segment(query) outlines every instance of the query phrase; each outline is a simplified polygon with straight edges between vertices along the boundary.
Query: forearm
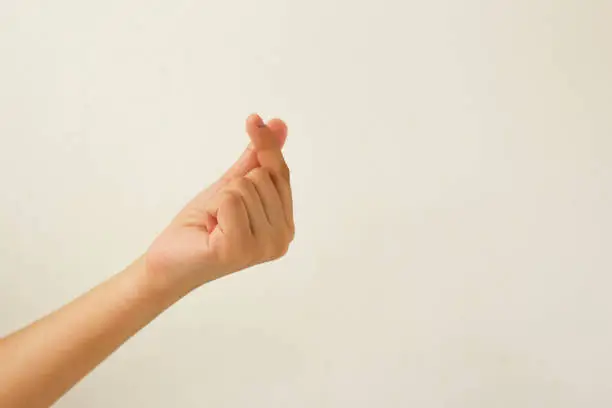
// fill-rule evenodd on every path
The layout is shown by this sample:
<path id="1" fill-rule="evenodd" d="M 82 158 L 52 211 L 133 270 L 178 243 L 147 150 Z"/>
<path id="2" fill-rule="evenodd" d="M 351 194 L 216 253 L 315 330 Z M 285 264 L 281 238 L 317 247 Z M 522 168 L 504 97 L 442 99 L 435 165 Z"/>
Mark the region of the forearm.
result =
<path id="1" fill-rule="evenodd" d="M 181 289 L 154 284 L 146 269 L 145 261 L 142 257 L 125 270 L 59 310 L 2 340 L 0 344 L 0 406 L 21 407 L 48 407 L 129 338 L 187 292 Z"/>
<path id="2" fill-rule="evenodd" d="M 163 311 L 191 290 L 209 281 L 257 264 L 277 259 L 285 254 L 294 236 L 293 208 L 289 172 L 281 151 L 288 130 L 281 120 L 273 120 L 266 125 L 258 115 L 251 115 L 247 121 L 247 132 L 252 142 L 239 160 L 215 183 L 195 197 L 154 241 L 146 255 L 125 270 L 63 308 L 0 341 L 0 407 L 27 408 L 48 407 L 128 339 Z"/>

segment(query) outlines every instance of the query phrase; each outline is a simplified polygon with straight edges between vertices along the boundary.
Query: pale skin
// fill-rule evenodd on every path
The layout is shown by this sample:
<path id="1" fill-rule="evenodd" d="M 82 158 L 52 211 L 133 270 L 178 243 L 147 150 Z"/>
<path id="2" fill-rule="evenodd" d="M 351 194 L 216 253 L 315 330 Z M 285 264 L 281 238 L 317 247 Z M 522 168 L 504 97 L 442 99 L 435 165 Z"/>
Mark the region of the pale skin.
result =
<path id="1" fill-rule="evenodd" d="M 257 264 L 274 260 L 285 254 L 294 236 L 293 204 L 288 169 L 281 151 L 287 135 L 286 125 L 278 119 L 264 123 L 258 115 L 251 115 L 247 120 L 246 128 L 251 142 L 241 157 L 220 179 L 195 197 L 154 241 L 146 253 L 124 270 L 69 304 L 34 323 L 0 340 L 0 407 L 47 407 L 51 405 L 128 339 L 166 309 L 193 290 L 206 283 Z"/>

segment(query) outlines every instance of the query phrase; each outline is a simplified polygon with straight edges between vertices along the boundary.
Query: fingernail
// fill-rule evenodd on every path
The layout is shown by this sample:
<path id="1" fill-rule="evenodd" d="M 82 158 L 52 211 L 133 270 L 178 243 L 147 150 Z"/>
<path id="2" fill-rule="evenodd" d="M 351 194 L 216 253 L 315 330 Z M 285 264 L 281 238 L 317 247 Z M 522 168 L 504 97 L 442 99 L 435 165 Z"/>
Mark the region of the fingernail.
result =
<path id="1" fill-rule="evenodd" d="M 254 123 L 257 127 L 261 128 L 266 126 L 261 117 L 257 114 L 254 114 L 251 116 Z"/>

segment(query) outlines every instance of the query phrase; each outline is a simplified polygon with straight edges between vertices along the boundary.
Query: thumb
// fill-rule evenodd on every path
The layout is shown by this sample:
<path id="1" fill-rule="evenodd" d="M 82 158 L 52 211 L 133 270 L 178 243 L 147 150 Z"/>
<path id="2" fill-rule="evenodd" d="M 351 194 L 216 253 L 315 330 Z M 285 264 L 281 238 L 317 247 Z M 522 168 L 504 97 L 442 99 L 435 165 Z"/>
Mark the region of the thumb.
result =
<path id="1" fill-rule="evenodd" d="M 270 170 L 289 180 L 289 170 L 285 161 L 281 150 L 287 136 L 287 128 L 283 121 L 276 119 L 270 121 L 266 126 L 258 115 L 251 115 L 247 120 L 246 129 L 257 157 L 258 162 L 261 166 Z"/>
<path id="2" fill-rule="evenodd" d="M 250 143 L 239 158 L 226 172 L 222 178 L 225 179 L 231 179 L 244 176 L 254 169 L 260 166 L 260 164 L 254 143 Z M 267 127 L 258 115 L 251 115 L 247 120 L 247 132 L 250 127 L 259 128 L 267 128 L 272 133 L 273 137 L 278 143 L 282 147 L 285 143 L 287 136 L 287 128 L 283 121 L 276 119 L 271 120 Z"/>

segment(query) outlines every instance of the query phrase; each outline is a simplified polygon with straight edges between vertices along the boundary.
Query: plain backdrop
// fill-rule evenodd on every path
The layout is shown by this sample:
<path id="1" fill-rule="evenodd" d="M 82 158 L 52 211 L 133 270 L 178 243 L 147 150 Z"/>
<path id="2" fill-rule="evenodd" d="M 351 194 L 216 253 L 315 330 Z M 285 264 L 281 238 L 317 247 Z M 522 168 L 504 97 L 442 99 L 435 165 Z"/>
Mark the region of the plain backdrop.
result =
<path id="1" fill-rule="evenodd" d="M 57 404 L 60 408 L 93 407 L 611 407 L 612 401 L 612 3 L 608 0 L 262 1 L 0 0 L 0 333 L 6 334 L 51 311 L 115 273 L 140 255 L 181 206 L 236 159 L 247 143 L 243 121 L 250 112 L 285 118 L 291 130 L 285 152 L 294 177 L 297 237 L 287 258 L 210 284 L 190 295 L 136 336 Z"/>

